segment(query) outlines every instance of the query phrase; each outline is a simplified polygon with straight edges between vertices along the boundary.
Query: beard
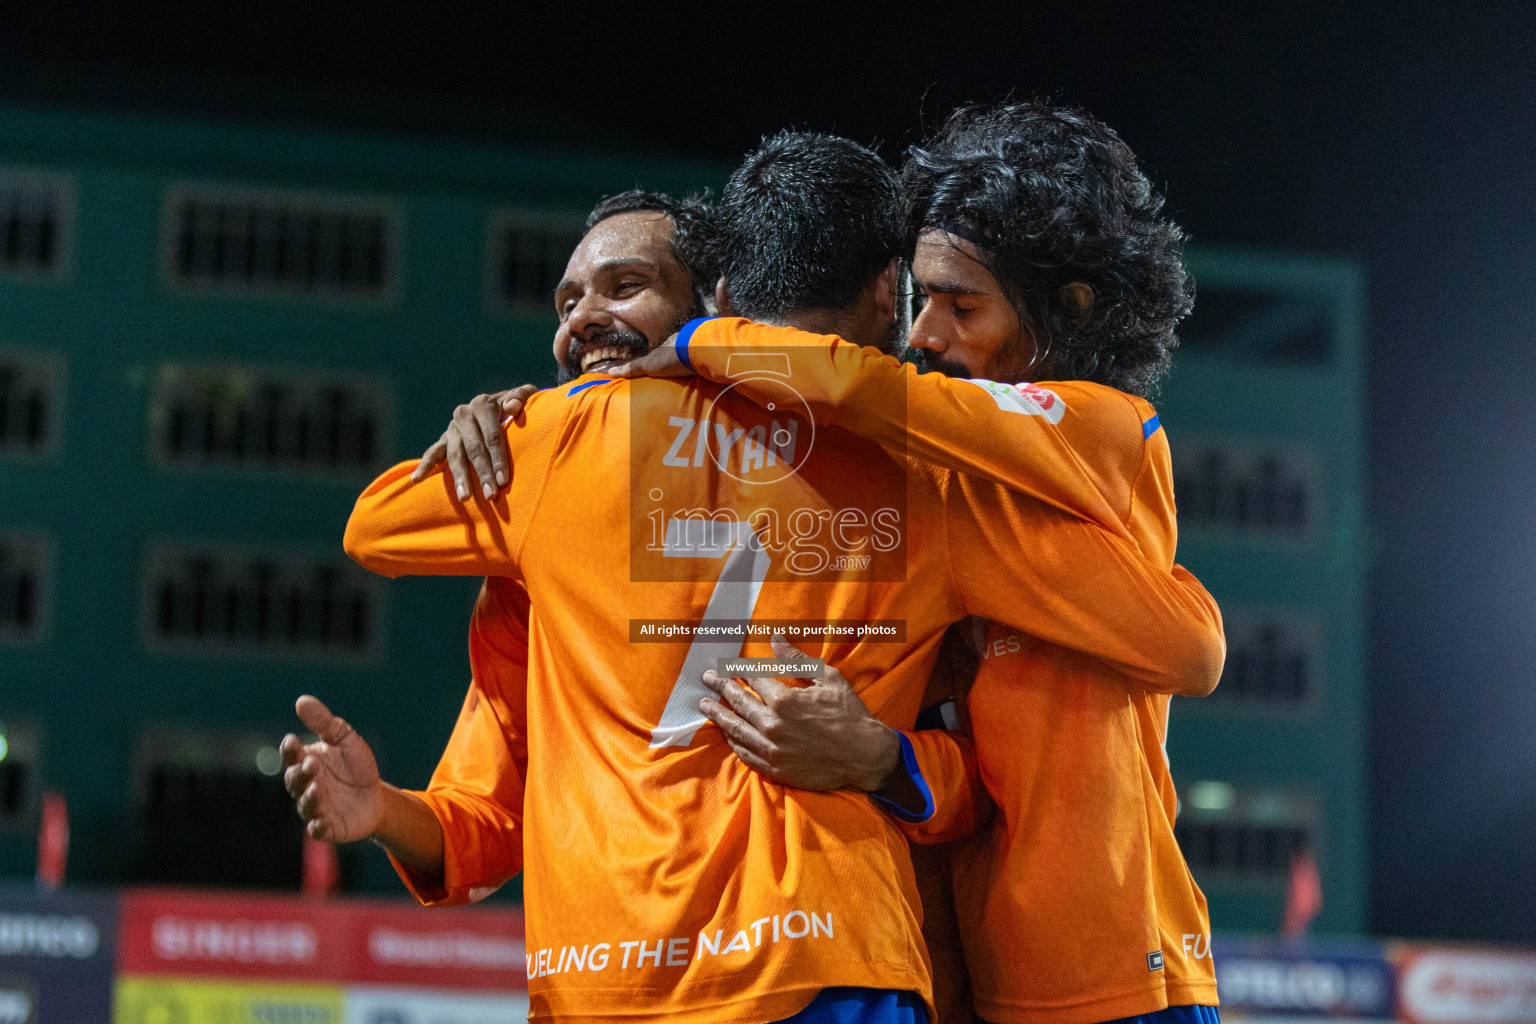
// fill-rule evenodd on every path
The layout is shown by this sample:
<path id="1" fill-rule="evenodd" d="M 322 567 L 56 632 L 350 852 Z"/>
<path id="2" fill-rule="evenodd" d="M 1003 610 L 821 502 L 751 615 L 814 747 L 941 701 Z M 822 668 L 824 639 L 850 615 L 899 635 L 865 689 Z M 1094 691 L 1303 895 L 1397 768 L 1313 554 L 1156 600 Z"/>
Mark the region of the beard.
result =
<path id="1" fill-rule="evenodd" d="M 884 354 L 903 358 L 903 353 L 907 348 L 906 339 L 907 331 L 903 324 L 895 320 L 878 346 L 879 350 Z"/>
<path id="2" fill-rule="evenodd" d="M 646 354 L 654 345 L 643 333 L 619 328 L 607 328 L 594 331 L 584 337 L 574 338 L 563 359 L 557 362 L 557 385 L 568 383 L 581 376 L 581 361 L 585 354 L 597 348 L 610 347 L 621 347 L 627 349 L 626 359 L 634 359 Z M 691 320 L 704 315 L 702 308 L 682 313 L 662 336 L 662 340 L 674 335 Z"/>
<path id="3" fill-rule="evenodd" d="M 929 350 L 914 347 L 907 345 L 901 353 L 902 359 L 915 365 L 921 373 L 936 372 L 949 377 L 971 379 L 972 373 L 965 365 L 957 361 L 947 359 Z"/>
<path id="4" fill-rule="evenodd" d="M 582 373 L 581 362 L 585 355 L 595 349 L 609 347 L 618 347 L 626 350 L 626 359 L 634 359 L 647 353 L 651 346 L 647 338 L 638 332 L 614 328 L 608 328 L 591 332 L 587 336 L 573 340 L 557 370 L 557 384 L 563 384 L 577 379 Z"/>

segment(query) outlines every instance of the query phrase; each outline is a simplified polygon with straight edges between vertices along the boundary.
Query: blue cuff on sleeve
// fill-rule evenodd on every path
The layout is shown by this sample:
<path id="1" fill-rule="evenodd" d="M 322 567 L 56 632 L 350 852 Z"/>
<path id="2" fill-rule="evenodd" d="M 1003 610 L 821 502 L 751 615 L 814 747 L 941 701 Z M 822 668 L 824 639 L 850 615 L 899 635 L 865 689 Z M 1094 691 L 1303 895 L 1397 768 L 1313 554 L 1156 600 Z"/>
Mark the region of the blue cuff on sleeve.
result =
<path id="1" fill-rule="evenodd" d="M 932 817 L 936 809 L 931 790 L 920 770 L 914 749 L 908 736 L 898 730 L 897 735 L 900 742 L 902 755 L 901 769 L 905 771 L 920 793 L 924 802 L 924 810 L 916 813 L 875 793 L 869 793 L 871 799 L 881 805 L 884 810 L 900 820 L 912 824 L 924 823 Z"/>
<path id="2" fill-rule="evenodd" d="M 691 320 L 682 327 L 677 334 L 676 347 L 680 361 L 691 371 L 696 371 L 688 355 L 688 346 L 692 336 L 699 326 L 713 318 L 709 317 L 702 317 Z"/>

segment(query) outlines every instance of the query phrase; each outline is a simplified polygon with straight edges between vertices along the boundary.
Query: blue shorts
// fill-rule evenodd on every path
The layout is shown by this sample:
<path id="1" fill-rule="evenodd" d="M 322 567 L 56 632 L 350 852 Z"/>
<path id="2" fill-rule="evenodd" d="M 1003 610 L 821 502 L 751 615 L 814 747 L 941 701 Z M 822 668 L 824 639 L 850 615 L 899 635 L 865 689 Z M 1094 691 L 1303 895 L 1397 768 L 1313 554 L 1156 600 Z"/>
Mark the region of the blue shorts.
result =
<path id="1" fill-rule="evenodd" d="M 1195 1005 L 1169 1006 L 1163 1010 L 1132 1017 L 1122 1018 L 1105 1024 L 1221 1024 L 1218 1010 L 1215 1006 Z M 976 1024 L 986 1024 L 979 1016 Z"/>
<path id="2" fill-rule="evenodd" d="M 914 992 L 851 987 L 831 987 L 823 989 L 807 1007 L 779 1024 L 897 1024 L 929 1024 L 923 999 Z"/>

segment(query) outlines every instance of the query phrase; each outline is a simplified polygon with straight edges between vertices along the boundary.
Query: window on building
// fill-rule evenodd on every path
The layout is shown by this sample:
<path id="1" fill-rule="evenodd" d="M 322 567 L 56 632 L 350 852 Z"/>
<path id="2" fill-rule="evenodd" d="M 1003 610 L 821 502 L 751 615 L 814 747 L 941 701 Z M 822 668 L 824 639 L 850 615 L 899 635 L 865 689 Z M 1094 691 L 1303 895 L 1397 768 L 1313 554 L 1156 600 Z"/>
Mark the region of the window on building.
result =
<path id="1" fill-rule="evenodd" d="M 0 831 L 32 827 L 37 805 L 40 745 L 37 730 L 26 722 L 0 721 Z"/>
<path id="2" fill-rule="evenodd" d="M 1247 539 L 1309 540 L 1320 526 L 1323 514 L 1320 471 L 1314 454 L 1298 446 L 1270 442 L 1189 438 L 1180 436 L 1172 448 L 1180 528 Z"/>
<path id="3" fill-rule="evenodd" d="M 1337 299 L 1327 294 L 1252 288 L 1214 282 L 1202 277 L 1194 313 L 1179 326 L 1180 347 L 1186 351 L 1209 352 L 1258 361 L 1293 363 L 1324 363 L 1334 356 L 1340 312 Z"/>
<path id="4" fill-rule="evenodd" d="M 1200 781 L 1184 787 L 1180 792 L 1181 807 L 1174 831 L 1187 863 L 1201 882 L 1266 884 L 1283 881 L 1289 871 L 1292 854 L 1305 850 L 1317 851 L 1319 842 L 1318 817 L 1315 800 L 1308 794 L 1262 787 L 1247 789 L 1216 781 Z"/>
<path id="5" fill-rule="evenodd" d="M 1312 708 L 1321 700 L 1326 657 L 1322 617 L 1300 609 L 1265 609 L 1234 606 L 1222 608 L 1228 652 L 1219 686 L 1209 699 L 1213 706 L 1283 710 Z"/>
<path id="6" fill-rule="evenodd" d="M 286 654 L 325 658 L 367 659 L 376 653 L 381 630 L 382 590 L 379 579 L 344 558 L 275 551 L 251 551 L 195 545 L 164 544 L 149 551 L 144 576 L 144 628 L 149 645 L 162 649 L 281 655 Z"/>
<path id="7" fill-rule="evenodd" d="M 66 175 L 9 168 L 0 170 L 0 276 L 45 280 L 61 278 L 67 274 L 73 227 L 74 190 L 72 180 Z"/>
<path id="8" fill-rule="evenodd" d="M 46 634 L 50 610 L 53 561 L 51 545 L 45 537 L 27 532 L 0 532 L 0 642 L 35 642 Z"/>
<path id="9" fill-rule="evenodd" d="M 38 457 L 52 453 L 58 431 L 58 417 L 61 412 L 62 371 L 58 358 L 42 353 L 0 350 L 0 457 Z"/>
<path id="10" fill-rule="evenodd" d="M 160 368 L 150 406 L 150 441 L 154 458 L 163 465 L 179 467 L 224 466 L 244 469 L 333 474 L 371 473 L 378 468 L 389 418 L 389 389 L 379 379 L 229 366 L 200 367 L 175 364 Z"/>
<path id="11" fill-rule="evenodd" d="M 138 826 L 138 880 L 148 882 L 297 889 L 301 878 L 303 825 L 282 785 L 279 755 L 272 737 L 226 733 L 201 729 L 157 729 L 140 736 L 134 772 Z"/>
<path id="12" fill-rule="evenodd" d="M 342 196 L 207 186 L 176 186 L 167 193 L 163 218 L 162 258 L 167 279 L 178 288 L 237 294 L 384 300 L 394 294 L 401 217 L 389 201 Z"/>
<path id="13" fill-rule="evenodd" d="M 552 309 L 554 291 L 562 277 L 570 255 L 585 233 L 584 219 L 576 215 L 503 210 L 491 219 L 488 288 L 491 308 L 503 311 L 545 312 Z"/>

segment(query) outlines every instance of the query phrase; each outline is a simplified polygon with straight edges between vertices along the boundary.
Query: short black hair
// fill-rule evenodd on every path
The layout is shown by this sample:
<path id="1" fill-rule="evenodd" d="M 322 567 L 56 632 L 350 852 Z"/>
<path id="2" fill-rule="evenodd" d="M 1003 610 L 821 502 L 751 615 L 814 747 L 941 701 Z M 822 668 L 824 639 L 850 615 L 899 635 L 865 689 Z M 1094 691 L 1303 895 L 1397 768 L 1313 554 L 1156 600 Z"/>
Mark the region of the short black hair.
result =
<path id="1" fill-rule="evenodd" d="M 899 181 L 895 172 L 875 153 L 847 139 L 827 134 L 786 131 L 765 139 L 731 176 L 719 202 L 719 264 L 735 312 L 748 318 L 773 320 L 804 311 L 846 309 L 901 250 L 903 240 Z"/>
<path id="2" fill-rule="evenodd" d="M 681 266 L 688 270 L 695 299 L 695 313 L 703 316 L 705 304 L 712 300 L 719 271 L 715 253 L 717 237 L 716 216 L 707 191 L 676 199 L 669 194 L 636 188 L 604 198 L 589 212 L 585 227 L 589 231 L 603 220 L 622 214 L 634 212 L 658 212 L 668 216 L 672 221 L 671 252 Z"/>
<path id="3" fill-rule="evenodd" d="M 909 247 L 923 228 L 955 228 L 981 242 L 982 258 L 1025 322 L 1045 337 L 1056 377 L 1094 381 L 1142 396 L 1153 394 L 1177 344 L 1175 326 L 1192 309 L 1193 291 L 1182 261 L 1183 231 L 1161 213 L 1164 200 L 1139 168 L 1133 152 L 1114 131 L 1087 112 L 1036 101 L 965 107 L 955 111 L 929 143 L 911 150 L 903 172 Z M 1096 299 L 1086 316 L 1061 304 L 1059 287 L 1075 280 L 1091 285 Z"/>

